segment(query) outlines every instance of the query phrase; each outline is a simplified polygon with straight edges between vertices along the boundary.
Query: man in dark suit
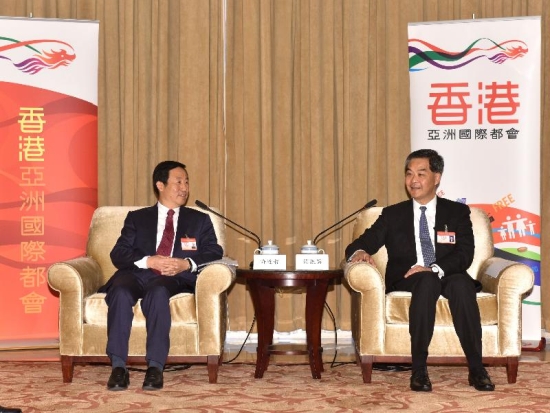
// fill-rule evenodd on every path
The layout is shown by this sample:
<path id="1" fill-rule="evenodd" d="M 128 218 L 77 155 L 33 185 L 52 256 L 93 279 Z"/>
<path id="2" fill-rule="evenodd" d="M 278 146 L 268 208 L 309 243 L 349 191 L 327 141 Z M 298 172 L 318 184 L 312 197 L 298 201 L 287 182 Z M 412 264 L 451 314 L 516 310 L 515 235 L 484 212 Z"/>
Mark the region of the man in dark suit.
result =
<path id="1" fill-rule="evenodd" d="M 118 270 L 99 292 L 105 292 L 108 309 L 108 332 L 107 353 L 111 360 L 112 370 L 107 386 L 109 390 L 126 390 L 129 384 L 129 375 L 126 365 L 134 306 L 141 297 L 141 307 L 146 318 L 147 337 L 146 356 L 148 367 L 143 384 L 143 390 L 155 390 L 163 388 L 163 370 L 170 346 L 169 336 L 171 323 L 169 300 L 173 295 L 183 292 L 194 293 L 197 276 L 197 269 L 200 265 L 222 258 L 223 251 L 217 240 L 210 216 L 196 210 L 184 207 L 188 199 L 189 181 L 185 165 L 174 161 L 164 161 L 157 165 L 152 176 L 153 189 L 158 200 L 156 205 L 128 213 L 120 236 L 111 252 L 111 260 Z"/>
<path id="2" fill-rule="evenodd" d="M 371 255 L 376 253 L 380 247 L 385 246 L 388 254 L 387 270 L 385 275 L 386 291 L 407 291 L 413 293 L 409 310 L 412 364 L 411 389 L 415 391 L 432 391 L 427 369 L 428 348 L 433 334 L 437 299 L 441 295 L 448 298 L 455 329 L 469 364 L 469 384 L 482 391 L 493 391 L 494 386 L 482 363 L 481 325 L 479 310 L 476 299 L 477 282 L 472 279 L 466 271 L 472 262 L 474 253 L 474 240 L 469 206 L 438 197 L 436 193 L 444 168 L 443 158 L 434 150 L 424 149 L 409 154 L 405 164 L 405 186 L 412 199 L 384 208 L 376 222 L 346 248 L 346 257 L 349 262 L 367 262 L 374 265 Z"/>

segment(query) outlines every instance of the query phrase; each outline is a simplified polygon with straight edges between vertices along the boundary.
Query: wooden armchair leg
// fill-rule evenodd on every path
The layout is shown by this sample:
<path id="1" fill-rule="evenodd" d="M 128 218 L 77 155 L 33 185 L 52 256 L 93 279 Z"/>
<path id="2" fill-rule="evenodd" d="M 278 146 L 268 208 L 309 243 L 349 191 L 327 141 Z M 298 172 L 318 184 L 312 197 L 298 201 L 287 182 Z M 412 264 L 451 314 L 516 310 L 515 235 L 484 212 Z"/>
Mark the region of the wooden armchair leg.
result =
<path id="1" fill-rule="evenodd" d="M 507 379 L 509 384 L 517 383 L 516 382 L 518 370 L 519 357 L 508 357 L 507 360 L 506 370 L 507 372 Z"/>
<path id="2" fill-rule="evenodd" d="M 207 366 L 209 377 L 209 383 L 217 383 L 218 369 L 220 362 L 222 356 L 210 355 L 208 356 L 207 357 Z"/>
<path id="3" fill-rule="evenodd" d="M 364 356 L 360 356 L 361 362 L 361 366 L 363 381 L 365 383 L 371 383 L 373 364 L 373 356 L 369 356 L 363 355 Z"/>
<path id="4" fill-rule="evenodd" d="M 62 374 L 64 383 L 71 383 L 73 378 L 74 368 L 74 358 L 71 356 L 62 355 L 61 358 Z"/>

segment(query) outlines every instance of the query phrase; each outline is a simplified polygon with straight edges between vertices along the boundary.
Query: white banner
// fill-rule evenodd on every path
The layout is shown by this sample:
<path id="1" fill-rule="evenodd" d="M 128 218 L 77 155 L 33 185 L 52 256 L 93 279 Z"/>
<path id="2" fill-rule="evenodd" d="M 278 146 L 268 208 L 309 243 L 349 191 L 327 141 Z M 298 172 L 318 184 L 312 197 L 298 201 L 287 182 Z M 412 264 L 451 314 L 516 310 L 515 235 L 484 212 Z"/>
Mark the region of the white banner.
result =
<path id="1" fill-rule="evenodd" d="M 541 338 L 540 279 L 540 98 L 541 41 L 540 17 L 493 19 L 409 24 L 409 64 L 411 95 L 411 149 L 434 148 L 444 157 L 446 165 L 438 195 L 482 208 L 491 216 L 496 255 L 529 265 L 535 272 L 535 288 L 523 304 L 523 340 L 539 342 Z"/>

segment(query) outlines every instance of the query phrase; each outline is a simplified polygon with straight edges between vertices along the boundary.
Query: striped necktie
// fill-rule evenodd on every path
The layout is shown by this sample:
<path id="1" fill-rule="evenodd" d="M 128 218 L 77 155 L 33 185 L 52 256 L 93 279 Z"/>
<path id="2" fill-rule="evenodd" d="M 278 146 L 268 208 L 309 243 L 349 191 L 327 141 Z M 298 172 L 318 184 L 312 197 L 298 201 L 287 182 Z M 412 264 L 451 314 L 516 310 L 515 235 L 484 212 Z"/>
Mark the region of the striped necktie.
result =
<path id="1" fill-rule="evenodd" d="M 421 214 L 419 224 L 419 231 L 421 247 L 424 262 L 424 266 L 427 267 L 435 262 L 435 257 L 434 248 L 430 236 L 427 220 L 425 212 L 427 208 L 424 206 L 420 206 Z"/>

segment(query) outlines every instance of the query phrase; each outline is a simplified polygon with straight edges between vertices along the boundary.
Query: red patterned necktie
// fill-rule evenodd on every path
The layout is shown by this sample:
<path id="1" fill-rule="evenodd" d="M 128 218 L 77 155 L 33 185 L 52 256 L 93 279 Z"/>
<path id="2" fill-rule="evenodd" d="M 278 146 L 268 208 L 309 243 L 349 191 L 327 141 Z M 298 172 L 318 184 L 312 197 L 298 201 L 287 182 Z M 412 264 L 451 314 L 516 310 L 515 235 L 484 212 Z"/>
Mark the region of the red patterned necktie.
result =
<path id="1" fill-rule="evenodd" d="M 158 256 L 159 255 L 166 256 L 170 256 L 171 254 L 175 235 L 174 230 L 173 220 L 174 210 L 170 209 L 167 214 L 166 222 L 162 238 L 156 252 Z"/>

